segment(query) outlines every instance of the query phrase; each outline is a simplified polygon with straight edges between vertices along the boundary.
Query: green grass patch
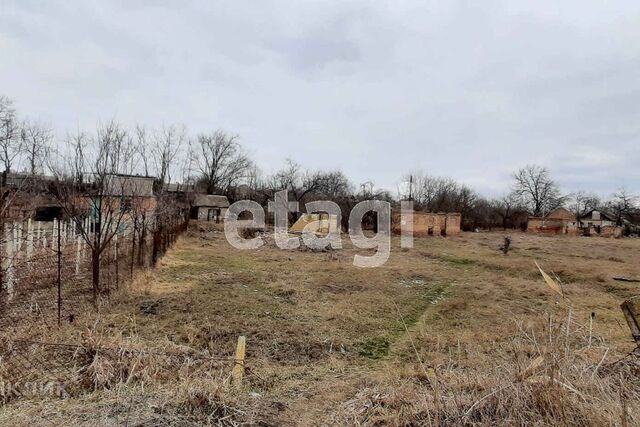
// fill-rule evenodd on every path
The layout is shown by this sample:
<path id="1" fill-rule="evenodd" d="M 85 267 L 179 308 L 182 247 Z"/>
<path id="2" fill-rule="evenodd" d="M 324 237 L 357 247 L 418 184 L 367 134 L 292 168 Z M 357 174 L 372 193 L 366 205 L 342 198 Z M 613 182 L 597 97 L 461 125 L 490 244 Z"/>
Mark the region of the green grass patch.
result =
<path id="1" fill-rule="evenodd" d="M 387 355 L 389 351 L 391 342 L 386 336 L 382 336 L 378 337 L 373 337 L 366 340 L 360 342 L 355 345 L 360 356 L 375 360 L 379 360 Z"/>
<path id="2" fill-rule="evenodd" d="M 364 340 L 356 342 L 354 346 L 358 355 L 364 357 L 374 360 L 382 359 L 388 355 L 392 344 L 406 333 L 406 331 L 414 326 L 431 306 L 436 304 L 446 296 L 451 283 L 436 283 L 415 279 L 399 281 L 399 285 L 406 286 L 408 282 L 417 292 L 409 299 L 397 302 L 400 315 L 397 314 L 390 319 L 387 327 L 388 331 L 385 335 L 368 338 Z"/>
<path id="3" fill-rule="evenodd" d="M 421 287 L 421 291 L 408 307 L 405 311 L 401 306 L 400 311 L 402 314 L 402 319 L 397 319 L 400 324 L 400 328 L 401 332 L 405 332 L 404 327 L 410 328 L 417 323 L 420 318 L 429 307 L 436 304 L 442 299 L 446 297 L 447 291 L 450 285 L 449 283 L 427 283 Z"/>

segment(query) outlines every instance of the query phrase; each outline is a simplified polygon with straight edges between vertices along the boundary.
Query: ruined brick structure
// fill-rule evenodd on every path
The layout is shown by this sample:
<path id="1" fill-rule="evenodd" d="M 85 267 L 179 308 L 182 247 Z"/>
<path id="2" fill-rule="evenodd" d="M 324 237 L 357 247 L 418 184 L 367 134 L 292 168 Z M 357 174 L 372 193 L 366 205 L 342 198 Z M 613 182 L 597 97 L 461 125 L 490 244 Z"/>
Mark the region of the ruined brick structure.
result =
<path id="1" fill-rule="evenodd" d="M 559 208 L 552 211 L 544 217 L 532 217 L 528 218 L 527 231 L 530 232 L 552 234 L 577 234 L 578 227 L 576 215 L 564 208 Z"/>
<path id="2" fill-rule="evenodd" d="M 461 217 L 460 213 L 445 213 L 413 212 L 413 232 L 414 236 L 443 235 L 449 236 L 459 234 L 461 230 Z M 401 211 L 392 211 L 391 226 L 393 234 L 400 234 L 402 230 L 402 220 Z"/>
<path id="3" fill-rule="evenodd" d="M 622 237 L 624 228 L 616 226 L 614 221 L 608 216 L 597 211 L 592 211 L 577 220 L 575 214 L 564 208 L 559 208 L 552 211 L 545 217 L 531 217 L 528 219 L 527 232 L 550 234 L 579 235 L 596 235 L 604 237 Z"/>

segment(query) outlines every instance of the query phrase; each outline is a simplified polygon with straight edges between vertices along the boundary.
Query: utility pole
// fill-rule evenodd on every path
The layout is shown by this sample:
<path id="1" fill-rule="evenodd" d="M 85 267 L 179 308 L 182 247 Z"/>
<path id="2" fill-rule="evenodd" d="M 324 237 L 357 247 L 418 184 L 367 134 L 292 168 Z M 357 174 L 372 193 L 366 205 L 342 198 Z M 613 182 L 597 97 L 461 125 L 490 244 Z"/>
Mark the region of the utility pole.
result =
<path id="1" fill-rule="evenodd" d="M 413 177 L 411 173 L 410 177 L 409 188 L 409 201 L 412 201 L 413 199 L 412 195 L 412 191 Z"/>

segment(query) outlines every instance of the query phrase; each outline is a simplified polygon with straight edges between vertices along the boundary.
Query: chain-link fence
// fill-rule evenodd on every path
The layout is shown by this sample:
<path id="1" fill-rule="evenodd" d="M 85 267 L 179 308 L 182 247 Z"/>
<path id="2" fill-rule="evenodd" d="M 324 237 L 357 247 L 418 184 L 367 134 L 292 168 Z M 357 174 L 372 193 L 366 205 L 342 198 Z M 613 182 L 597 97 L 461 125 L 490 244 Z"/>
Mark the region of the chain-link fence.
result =
<path id="1" fill-rule="evenodd" d="M 100 390 L 104 399 L 109 400 L 114 395 L 124 395 L 112 410 L 92 415 L 100 425 L 149 425 L 173 425 L 168 420 L 175 418 L 183 421 L 193 418 L 189 425 L 198 425 L 212 415 L 199 395 L 193 395 L 193 390 L 208 389 L 207 384 L 223 384 L 232 381 L 232 368 L 237 362 L 234 356 L 216 356 L 200 351 L 189 350 L 178 352 L 156 351 L 140 348 L 115 348 L 99 346 L 89 340 L 80 344 L 53 343 L 25 340 L 14 340 L 2 344 L 0 351 L 0 406 L 30 399 L 46 399 L 53 403 L 79 397 Z M 29 414 L 38 425 L 57 425 L 61 422 L 75 424 L 78 417 L 86 423 L 88 417 L 84 414 L 35 411 Z M 191 413 L 189 405 L 205 405 L 201 418 Z M 176 394 L 181 389 L 191 390 L 184 403 Z M 157 401 L 163 402 L 164 408 L 149 411 L 150 404 Z"/>
<path id="2" fill-rule="evenodd" d="M 0 329 L 26 323 L 47 327 L 57 325 L 64 321 L 74 322 L 84 307 L 97 304 L 107 300 L 110 293 L 132 279 L 136 269 L 152 267 L 188 225 L 182 216 L 174 216 L 141 223 L 131 220 L 118 224 L 118 229 L 109 234 L 109 240 L 98 249 L 92 244 L 94 237 L 90 224 L 81 230 L 77 220 L 42 222 L 28 221 L 6 221 L 2 223 L 0 273 Z"/>
<path id="3" fill-rule="evenodd" d="M 93 249 L 90 244 L 93 234 L 79 232 L 73 219 L 40 223 L 33 221 L 6 221 L 2 223 L 0 297 L 0 404 L 45 396 L 59 398 L 78 396 L 97 390 L 110 390 L 124 385 L 138 395 L 135 400 L 145 402 L 147 386 L 162 390 L 168 383 L 171 387 L 185 382 L 210 378 L 210 383 L 219 383 L 229 376 L 234 364 L 233 349 L 222 355 L 188 349 L 172 352 L 152 349 L 147 344 L 141 344 L 134 348 L 100 346 L 88 339 L 59 336 L 53 332 L 62 324 L 85 324 L 83 315 L 96 313 L 96 304 L 107 304 L 112 292 L 132 280 L 137 270 L 153 267 L 189 224 L 182 215 L 166 216 L 150 221 L 123 221 L 99 254 L 98 260 L 100 292 L 96 303 L 94 276 L 95 268 Z M 136 412 L 135 401 L 122 406 L 124 412 Z M 37 423 L 56 424 L 44 417 Z"/>
<path id="4" fill-rule="evenodd" d="M 120 384 L 131 384 L 141 381 L 156 385 L 191 377 L 201 378 L 213 375 L 218 378 L 220 374 L 229 376 L 234 363 L 234 356 L 213 356 L 203 352 L 187 351 L 179 352 L 153 351 L 146 349 L 101 347 L 88 342 L 77 344 L 53 343 L 28 340 L 13 340 L 4 344 L 0 351 L 3 362 L 0 366 L 0 378 L 4 379 L 3 399 L 7 401 L 33 394 L 53 394 L 59 397 L 71 396 L 98 389 L 107 389 Z"/>

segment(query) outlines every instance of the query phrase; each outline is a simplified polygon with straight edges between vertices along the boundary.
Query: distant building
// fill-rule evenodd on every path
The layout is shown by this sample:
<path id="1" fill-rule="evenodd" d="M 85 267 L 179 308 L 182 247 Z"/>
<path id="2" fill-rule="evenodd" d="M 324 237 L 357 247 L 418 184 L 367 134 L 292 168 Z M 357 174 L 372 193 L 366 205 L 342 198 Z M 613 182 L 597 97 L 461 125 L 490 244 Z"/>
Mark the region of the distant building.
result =
<path id="1" fill-rule="evenodd" d="M 155 177 L 146 177 L 134 175 L 111 174 L 105 176 L 104 183 L 104 195 L 112 196 L 131 197 L 153 197 L 153 185 Z"/>
<path id="2" fill-rule="evenodd" d="M 129 211 L 134 209 L 138 211 L 142 210 L 151 211 L 155 209 L 158 204 L 154 195 L 153 188 L 155 178 L 135 175 L 117 174 L 109 174 L 104 177 L 102 188 L 102 196 L 110 199 L 114 203 L 123 211 Z"/>
<path id="3" fill-rule="evenodd" d="M 616 221 L 610 216 L 602 211 L 594 210 L 589 212 L 577 219 L 574 213 L 564 208 L 557 208 L 544 217 L 530 217 L 527 226 L 527 231 L 536 233 L 582 235 L 598 235 L 606 237 L 621 237 L 623 229 L 616 226 Z"/>
<path id="4" fill-rule="evenodd" d="M 617 236 L 621 235 L 622 227 L 616 227 L 616 220 L 612 217 L 605 213 L 597 210 L 593 210 L 579 218 L 579 227 L 585 235 L 590 235 L 594 233 L 599 235 L 612 236 Z"/>
<path id="5" fill-rule="evenodd" d="M 191 219 L 210 221 L 218 223 L 222 222 L 229 206 L 229 202 L 226 196 L 222 195 L 216 195 L 196 194 L 191 211 Z"/>
<path id="6" fill-rule="evenodd" d="M 605 213 L 597 210 L 593 210 L 580 217 L 580 228 L 600 227 L 615 226 L 617 221 Z"/>
<path id="7" fill-rule="evenodd" d="M 195 185 L 193 184 L 175 183 L 168 183 L 163 186 L 163 190 L 168 193 L 186 193 L 195 191 Z"/>
<path id="8" fill-rule="evenodd" d="M 3 186 L 10 188 L 23 190 L 28 188 L 31 189 L 35 187 L 39 188 L 41 190 L 46 189 L 48 184 L 55 181 L 55 177 L 43 175 L 35 175 L 28 173 L 18 173 L 12 172 L 10 173 L 2 172 Z"/>
<path id="9" fill-rule="evenodd" d="M 14 220 L 30 218 L 35 218 L 39 221 L 49 221 L 60 216 L 61 208 L 51 193 L 50 188 L 56 180 L 53 176 L 35 175 L 27 173 L 10 173 L 2 172 L 2 191 L 6 201 L 3 207 L 3 214 L 5 218 L 10 218 Z"/>
<path id="10" fill-rule="evenodd" d="M 576 234 L 578 230 L 579 225 L 575 214 L 565 208 L 561 207 L 553 210 L 543 217 L 529 217 L 527 225 L 527 231 L 529 232 L 555 234 Z"/>
<path id="11" fill-rule="evenodd" d="M 624 227 L 624 234 L 627 235 L 640 235 L 640 225 L 634 223 L 628 220 L 624 219 L 623 221 Z"/>
<path id="12" fill-rule="evenodd" d="M 81 208 L 94 211 L 99 204 L 96 199 L 108 200 L 110 206 L 123 212 L 144 210 L 151 211 L 155 209 L 157 204 L 153 191 L 154 178 L 134 175 L 114 174 L 106 174 L 99 186 L 95 176 L 87 174 L 83 183 L 59 180 L 55 177 L 20 173 L 3 174 L 3 180 L 5 184 L 1 190 L 12 196 L 5 212 L 5 217 L 17 219 L 33 218 L 37 221 L 51 221 L 55 218 L 60 218 L 63 213 L 63 207 L 55 194 L 63 187 L 67 188 L 71 203 Z"/>
<path id="13" fill-rule="evenodd" d="M 440 212 L 436 213 L 413 211 L 413 235 L 418 236 L 427 236 L 432 235 L 441 236 L 455 235 L 461 232 L 461 213 L 448 213 Z M 401 234 L 403 226 L 407 224 L 403 224 L 402 211 L 398 210 L 392 211 L 391 224 L 392 232 L 396 234 Z"/>

